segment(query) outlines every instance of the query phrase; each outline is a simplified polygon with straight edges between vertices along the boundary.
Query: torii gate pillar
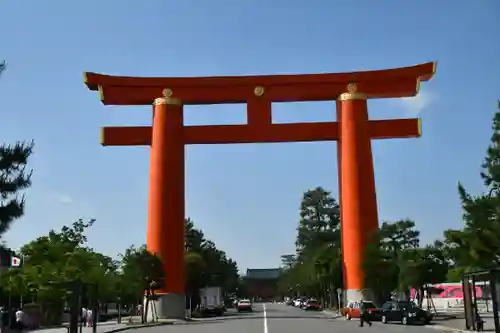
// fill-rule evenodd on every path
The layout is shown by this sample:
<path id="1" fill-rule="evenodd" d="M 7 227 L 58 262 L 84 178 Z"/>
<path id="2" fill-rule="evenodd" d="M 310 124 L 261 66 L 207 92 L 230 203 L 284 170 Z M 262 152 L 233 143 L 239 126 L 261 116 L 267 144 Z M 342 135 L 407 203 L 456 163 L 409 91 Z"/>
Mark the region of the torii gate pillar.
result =
<path id="1" fill-rule="evenodd" d="M 372 296 L 368 289 L 363 288 L 365 284 L 363 270 L 364 255 L 363 251 L 371 236 L 378 231 L 378 214 L 370 133 L 366 95 L 357 91 L 357 84 L 348 84 L 348 92 L 340 95 L 338 99 L 338 121 L 340 125 L 340 131 L 338 153 L 339 167 L 339 189 L 341 201 L 341 220 L 345 227 L 341 229 L 344 268 L 345 301 L 355 301 L 363 299 L 372 300 Z M 348 221 L 344 221 L 347 217 Z"/>
<path id="2" fill-rule="evenodd" d="M 156 311 L 161 318 L 185 318 L 185 300 L 184 269 L 184 249 L 185 189 L 185 146 L 183 136 L 183 105 L 181 99 L 166 97 L 154 99 L 153 108 L 153 119 L 151 139 L 150 171 L 149 190 L 147 244 L 148 250 L 161 256 L 165 265 L 176 270 L 174 274 L 169 269 L 166 273 L 165 283 L 166 289 L 158 292 L 158 298 L 155 302 Z M 164 221 L 167 216 L 169 221 Z"/>

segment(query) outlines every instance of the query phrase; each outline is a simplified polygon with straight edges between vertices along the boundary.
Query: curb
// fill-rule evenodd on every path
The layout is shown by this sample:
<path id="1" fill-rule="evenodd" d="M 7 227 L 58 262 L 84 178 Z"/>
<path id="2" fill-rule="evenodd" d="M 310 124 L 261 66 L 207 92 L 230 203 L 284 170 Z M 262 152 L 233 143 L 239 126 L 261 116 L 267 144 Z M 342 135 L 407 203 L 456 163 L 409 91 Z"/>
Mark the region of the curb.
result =
<path id="1" fill-rule="evenodd" d="M 424 327 L 432 329 L 437 330 L 448 332 L 462 333 L 475 332 L 471 330 L 454 328 L 440 325 L 425 325 Z"/>
<path id="2" fill-rule="evenodd" d="M 31 331 L 36 331 L 36 332 L 40 331 L 49 330 L 65 328 L 68 326 L 66 325 L 54 325 L 52 326 L 43 326 L 33 330 Z"/>
<path id="3" fill-rule="evenodd" d="M 324 310 L 320 312 L 327 316 L 331 319 L 335 319 L 342 318 L 344 317 L 337 312 L 332 311 L 328 310 Z"/>
<path id="4" fill-rule="evenodd" d="M 120 332 L 128 330 L 152 327 L 164 326 L 173 325 L 175 324 L 175 320 L 171 322 L 166 322 L 152 323 L 146 324 L 130 325 L 123 327 L 118 328 L 105 331 L 102 333 L 113 333 Z"/>

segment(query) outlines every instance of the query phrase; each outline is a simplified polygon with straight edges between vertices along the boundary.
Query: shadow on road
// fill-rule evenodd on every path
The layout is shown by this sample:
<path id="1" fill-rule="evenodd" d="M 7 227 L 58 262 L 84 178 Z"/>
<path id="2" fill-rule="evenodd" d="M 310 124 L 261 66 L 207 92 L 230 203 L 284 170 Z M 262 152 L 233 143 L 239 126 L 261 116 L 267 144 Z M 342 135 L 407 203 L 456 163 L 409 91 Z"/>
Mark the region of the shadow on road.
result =
<path id="1" fill-rule="evenodd" d="M 264 316 L 263 311 L 255 311 L 251 313 L 228 313 L 223 316 L 219 317 L 206 318 L 200 319 L 196 319 L 183 323 L 179 323 L 179 325 L 190 325 L 214 323 L 219 323 L 235 321 L 240 320 L 263 320 Z M 320 313 L 317 314 L 305 315 L 300 314 L 295 316 L 291 315 L 280 314 L 279 311 L 266 311 L 266 319 L 312 319 L 326 321 L 334 321 L 337 317 L 328 317 Z"/>
<path id="2" fill-rule="evenodd" d="M 338 321 L 341 317 L 340 315 L 334 316 L 321 312 L 306 311 L 291 311 L 282 309 L 278 309 L 270 307 L 266 307 L 266 319 L 278 319 L 282 320 L 293 319 L 305 319 L 331 322 Z M 213 324 L 238 321 L 239 320 L 264 320 L 264 310 L 260 307 L 252 312 L 247 312 L 239 313 L 233 310 L 226 312 L 224 316 L 198 319 L 194 319 L 191 321 L 180 323 L 177 325 L 194 325 Z M 457 315 L 453 314 L 437 314 L 429 325 L 440 325 L 449 320 L 457 319 Z"/>
<path id="3" fill-rule="evenodd" d="M 465 318 L 463 314 L 437 314 L 433 316 L 433 321 L 445 321 L 455 319 L 464 319 L 465 321 Z"/>
<path id="4" fill-rule="evenodd" d="M 176 325 L 196 325 L 200 324 L 219 323 L 230 322 L 240 320 L 263 320 L 263 316 L 257 317 L 228 317 L 212 318 L 200 320 L 196 320 L 180 323 L 176 323 Z M 326 321 L 335 321 L 335 318 L 319 317 L 297 316 L 299 317 L 281 316 L 277 316 L 269 317 L 268 315 L 267 319 L 312 319 Z"/>

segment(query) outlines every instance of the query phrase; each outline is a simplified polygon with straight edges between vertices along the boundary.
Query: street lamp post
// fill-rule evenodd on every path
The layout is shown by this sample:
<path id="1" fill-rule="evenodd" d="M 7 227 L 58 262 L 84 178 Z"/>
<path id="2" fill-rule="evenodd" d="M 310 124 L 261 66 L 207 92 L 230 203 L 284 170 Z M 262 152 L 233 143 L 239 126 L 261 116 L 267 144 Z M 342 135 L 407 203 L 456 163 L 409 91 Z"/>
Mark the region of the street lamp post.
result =
<path id="1" fill-rule="evenodd" d="M 342 308 L 341 307 L 342 294 L 343 290 L 341 288 L 337 288 L 337 293 L 338 309 Z"/>

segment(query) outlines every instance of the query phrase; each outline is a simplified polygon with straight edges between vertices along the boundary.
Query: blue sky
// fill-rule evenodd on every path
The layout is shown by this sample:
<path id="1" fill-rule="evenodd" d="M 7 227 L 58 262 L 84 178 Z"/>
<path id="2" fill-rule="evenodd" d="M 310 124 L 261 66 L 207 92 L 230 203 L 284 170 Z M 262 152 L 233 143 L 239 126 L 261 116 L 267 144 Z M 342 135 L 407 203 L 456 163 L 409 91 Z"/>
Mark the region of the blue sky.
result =
<path id="1" fill-rule="evenodd" d="M 416 221 L 426 242 L 441 236 L 442 230 L 462 226 L 457 184 L 460 179 L 473 194 L 481 191 L 479 168 L 489 140 L 491 121 L 500 93 L 500 46 L 498 42 L 500 2 L 493 0 L 476 1 L 390 0 L 379 1 L 277 0 L 230 1 L 226 0 L 70 1 L 54 0 L 50 1 L 3 1 L 0 9 L 0 58 L 10 63 L 0 82 L 0 142 L 34 138 L 37 149 L 31 164 L 35 171 L 32 188 L 27 193 L 27 213 L 5 236 L 13 248 L 79 218 L 95 217 L 98 221 L 89 233 L 90 246 L 113 256 L 131 244 L 142 244 L 145 240 L 149 153 L 146 147 L 100 147 L 99 128 L 105 125 L 150 125 L 151 107 L 103 107 L 95 93 L 87 91 L 82 82 L 82 72 L 90 71 L 133 76 L 189 76 L 335 72 L 398 67 L 438 60 L 436 79 L 425 84 L 419 97 L 411 100 L 382 100 L 369 102 L 370 114 L 372 119 L 420 116 L 423 120 L 423 137 L 419 139 L 380 141 L 373 143 L 380 221 L 409 217 Z M 323 185 L 337 196 L 336 142 L 202 146 L 187 148 L 187 213 L 206 234 L 239 263 L 241 269 L 274 267 L 279 264 L 279 256 L 293 251 L 300 202 L 303 190 Z M 276 122 L 335 120 L 334 103 L 292 103 L 276 106 L 273 115 Z M 245 122 L 244 105 L 187 107 L 185 123 L 190 124 L 229 124 Z"/>

